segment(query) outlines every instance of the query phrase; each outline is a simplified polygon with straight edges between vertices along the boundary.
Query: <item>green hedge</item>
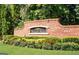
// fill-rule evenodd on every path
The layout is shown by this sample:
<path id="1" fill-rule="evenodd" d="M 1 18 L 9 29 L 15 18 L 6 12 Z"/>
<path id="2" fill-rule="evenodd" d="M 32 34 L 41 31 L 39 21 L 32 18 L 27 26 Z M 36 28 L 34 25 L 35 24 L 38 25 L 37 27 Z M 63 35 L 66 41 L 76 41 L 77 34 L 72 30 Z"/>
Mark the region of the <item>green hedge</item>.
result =
<path id="1" fill-rule="evenodd" d="M 79 44 L 79 38 L 77 37 L 65 37 L 67 38 L 63 38 L 63 42 L 74 42 Z"/>
<path id="2" fill-rule="evenodd" d="M 41 49 L 52 50 L 79 50 L 79 38 L 77 37 L 68 37 L 60 39 L 61 38 L 53 37 L 20 37 L 16 36 L 8 35 L 6 36 L 4 36 L 3 43 L 12 45 L 24 47 L 33 48 Z"/>
<path id="3" fill-rule="evenodd" d="M 53 45 L 53 49 L 56 50 L 79 50 L 79 45 L 77 43 L 71 42 L 73 43 L 69 42 L 64 42 L 66 43 L 57 43 Z"/>

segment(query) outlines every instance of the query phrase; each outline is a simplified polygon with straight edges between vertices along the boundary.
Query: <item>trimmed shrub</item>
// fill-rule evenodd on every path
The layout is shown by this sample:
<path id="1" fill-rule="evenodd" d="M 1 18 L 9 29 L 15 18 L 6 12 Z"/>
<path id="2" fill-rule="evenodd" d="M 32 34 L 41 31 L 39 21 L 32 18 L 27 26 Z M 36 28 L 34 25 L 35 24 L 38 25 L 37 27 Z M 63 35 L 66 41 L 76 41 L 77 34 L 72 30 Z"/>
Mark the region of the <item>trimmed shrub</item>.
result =
<path id="1" fill-rule="evenodd" d="M 62 48 L 61 49 L 62 44 L 60 43 L 55 43 L 53 46 L 53 50 L 61 50 Z"/>
<path id="2" fill-rule="evenodd" d="M 19 42 L 19 46 L 23 47 L 27 46 L 27 44 L 26 40 L 21 39 Z"/>
<path id="3" fill-rule="evenodd" d="M 75 37 L 66 37 L 68 38 L 63 38 L 63 42 L 74 42 L 79 44 L 79 38 Z"/>
<path id="4" fill-rule="evenodd" d="M 11 36 L 13 35 L 9 36 L 11 35 L 6 35 L 5 37 L 4 35 L 3 43 L 17 46 L 26 47 L 26 46 L 30 48 L 44 49 L 49 50 L 79 50 L 79 38 L 73 37 L 69 37 L 61 39 L 56 37 L 25 37 Z"/>
<path id="5" fill-rule="evenodd" d="M 52 50 L 52 45 L 48 43 L 43 43 L 42 45 L 42 49 L 51 50 Z"/>
<path id="6" fill-rule="evenodd" d="M 41 49 L 42 49 L 42 44 L 38 43 L 35 43 L 34 48 Z"/>
<path id="7" fill-rule="evenodd" d="M 34 48 L 35 42 L 33 41 L 27 41 L 27 47 L 32 48 Z"/>
<path id="8" fill-rule="evenodd" d="M 71 42 L 73 43 L 69 42 L 65 42 L 67 43 L 57 43 L 53 45 L 53 49 L 56 50 L 79 50 L 79 45 L 77 43 Z"/>
<path id="9" fill-rule="evenodd" d="M 51 45 L 55 44 L 55 43 L 60 41 L 60 38 L 53 37 L 49 37 L 47 38 L 42 42 L 45 43 L 49 43 Z"/>
<path id="10" fill-rule="evenodd" d="M 70 42 L 66 42 L 68 43 L 63 43 L 62 46 L 62 50 L 79 50 L 79 45 L 78 44 L 73 42 L 72 43 Z"/>
<path id="11" fill-rule="evenodd" d="M 34 45 L 27 45 L 28 48 L 34 48 Z"/>

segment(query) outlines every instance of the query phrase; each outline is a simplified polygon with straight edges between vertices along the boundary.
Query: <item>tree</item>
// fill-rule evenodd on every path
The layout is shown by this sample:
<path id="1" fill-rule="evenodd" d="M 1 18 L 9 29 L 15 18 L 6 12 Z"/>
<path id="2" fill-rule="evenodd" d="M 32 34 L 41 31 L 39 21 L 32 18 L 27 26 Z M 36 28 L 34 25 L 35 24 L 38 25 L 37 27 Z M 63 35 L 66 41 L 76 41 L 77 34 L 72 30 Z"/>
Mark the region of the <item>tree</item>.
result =
<path id="1" fill-rule="evenodd" d="M 78 24 L 79 26 L 79 4 L 77 4 L 75 10 L 76 13 L 75 17 L 76 19 L 75 18 L 76 24 Z"/>
<path id="2" fill-rule="evenodd" d="M 14 4 L 8 5 L 9 4 L 5 5 L 0 5 L 1 6 L 0 10 L 1 8 L 1 14 L 0 12 L 1 18 L 1 30 L 0 28 L 1 32 L 2 35 L 9 34 L 14 34 L 14 28 L 20 25 L 22 25 L 25 20 L 26 16 L 27 9 L 27 5 L 12 5 Z"/>

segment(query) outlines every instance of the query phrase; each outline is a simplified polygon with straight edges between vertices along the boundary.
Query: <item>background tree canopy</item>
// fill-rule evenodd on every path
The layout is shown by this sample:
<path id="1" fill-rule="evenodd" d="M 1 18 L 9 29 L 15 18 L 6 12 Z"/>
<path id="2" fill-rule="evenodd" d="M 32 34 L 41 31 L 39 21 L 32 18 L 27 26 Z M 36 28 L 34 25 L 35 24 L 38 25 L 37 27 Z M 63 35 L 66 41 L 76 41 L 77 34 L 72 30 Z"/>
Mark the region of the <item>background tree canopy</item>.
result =
<path id="1" fill-rule="evenodd" d="M 11 4 L 7 5 L 9 4 L 2 5 L 4 4 L 0 5 L 0 35 L 13 34 L 15 26 L 16 27 L 21 27 L 23 25 L 24 21 L 30 20 L 28 21 L 32 20 L 36 20 L 34 19 L 39 20 L 43 19 L 56 18 L 60 18 L 59 22 L 63 25 L 79 25 L 79 5 L 75 4 L 23 4 L 25 5 L 21 4 L 23 5 L 19 4 L 16 4 L 12 5 L 14 4 L 9 5 Z"/>
<path id="2" fill-rule="evenodd" d="M 63 4 L 60 5 L 56 4 L 52 5 L 54 4 L 36 4 L 34 5 L 30 5 L 28 12 L 28 19 L 34 20 L 35 19 L 39 19 L 37 20 L 42 19 L 55 18 L 60 18 L 60 23 L 64 25 L 75 25 L 79 24 L 79 5 L 69 4 L 70 5 L 66 4 L 61 5 Z"/>

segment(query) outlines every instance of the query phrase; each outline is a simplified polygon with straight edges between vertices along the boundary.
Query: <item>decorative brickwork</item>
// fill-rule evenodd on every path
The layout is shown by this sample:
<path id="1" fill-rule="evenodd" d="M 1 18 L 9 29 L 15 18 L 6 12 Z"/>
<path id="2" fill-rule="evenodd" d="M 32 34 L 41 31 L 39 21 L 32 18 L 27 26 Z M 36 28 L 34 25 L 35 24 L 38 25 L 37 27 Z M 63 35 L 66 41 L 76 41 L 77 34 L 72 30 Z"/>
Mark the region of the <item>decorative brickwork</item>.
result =
<path id="1" fill-rule="evenodd" d="M 21 36 L 61 36 L 59 37 L 64 36 L 79 36 L 79 25 L 69 25 L 65 26 L 61 25 L 58 21 L 59 20 L 57 17 L 56 19 L 52 19 L 38 20 L 30 21 L 26 21 L 23 27 L 24 28 L 19 29 L 15 29 L 14 31 L 14 35 Z M 42 27 L 46 28 L 46 31 L 48 32 L 44 33 L 30 33 L 30 29 L 34 27 Z"/>

